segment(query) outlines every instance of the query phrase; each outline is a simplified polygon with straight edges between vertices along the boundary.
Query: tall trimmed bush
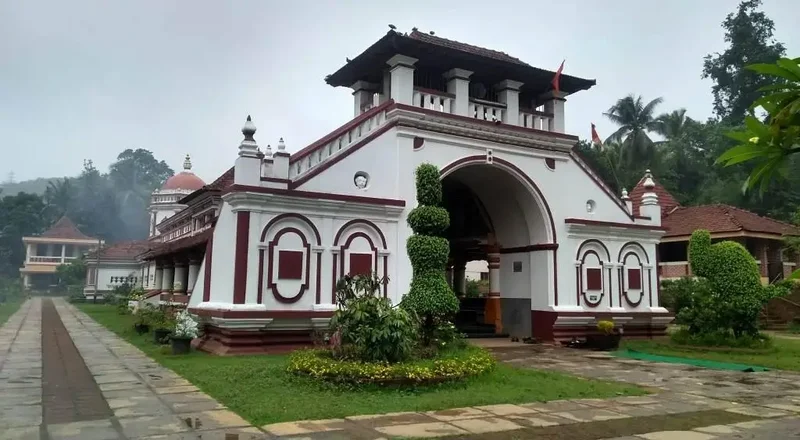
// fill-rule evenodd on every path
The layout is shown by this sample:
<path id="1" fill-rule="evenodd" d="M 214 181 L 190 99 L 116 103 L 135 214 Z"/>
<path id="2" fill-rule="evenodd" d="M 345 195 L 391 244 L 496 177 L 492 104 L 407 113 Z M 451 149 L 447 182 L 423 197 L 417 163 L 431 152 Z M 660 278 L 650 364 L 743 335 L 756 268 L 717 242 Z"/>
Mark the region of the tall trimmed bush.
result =
<path id="1" fill-rule="evenodd" d="M 770 298 L 779 293 L 777 288 L 773 286 L 768 288 L 762 285 L 758 265 L 748 251 L 739 243 L 728 241 L 712 244 L 709 231 L 697 230 L 692 235 L 689 245 L 689 260 L 694 274 L 707 279 L 710 286 L 710 293 L 693 298 L 693 303 L 681 313 L 681 320 L 687 321 L 690 332 L 698 333 L 714 331 L 732 331 L 737 338 L 743 335 L 754 336 L 758 334 L 758 316 L 763 307 Z"/>
<path id="2" fill-rule="evenodd" d="M 407 310 L 411 311 L 419 317 L 422 331 L 423 344 L 429 345 L 438 326 L 448 322 L 459 311 L 459 302 L 446 280 L 445 272 L 449 253 L 449 241 L 444 237 L 450 222 L 449 213 L 442 206 L 442 186 L 438 168 L 430 164 L 421 164 L 416 171 L 416 186 L 418 206 L 409 213 L 407 221 L 414 233 L 407 241 L 407 250 L 413 269 L 413 277 L 409 293 L 404 298 L 401 305 Z"/>

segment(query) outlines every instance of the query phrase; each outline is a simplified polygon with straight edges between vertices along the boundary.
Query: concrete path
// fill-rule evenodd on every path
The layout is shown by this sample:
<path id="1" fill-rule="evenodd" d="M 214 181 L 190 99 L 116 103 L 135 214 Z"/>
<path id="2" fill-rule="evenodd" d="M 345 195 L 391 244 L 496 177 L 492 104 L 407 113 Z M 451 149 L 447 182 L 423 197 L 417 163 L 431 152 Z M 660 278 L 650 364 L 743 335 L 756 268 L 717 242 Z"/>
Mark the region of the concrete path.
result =
<path id="1" fill-rule="evenodd" d="M 211 440 L 290 439 L 375 439 L 453 436 L 468 439 L 520 439 L 535 438 L 581 440 L 619 439 L 679 440 L 780 439 L 800 437 L 800 375 L 783 372 L 750 373 L 722 372 L 685 366 L 616 359 L 607 356 L 543 346 L 494 341 L 492 349 L 502 361 L 525 367 L 562 371 L 586 377 L 623 381 L 650 387 L 657 394 L 604 400 L 590 399 L 514 405 L 506 404 L 420 413 L 408 413 L 350 417 L 343 419 L 284 423 L 255 428 L 173 372 L 167 370 L 63 300 L 34 298 L 26 303 L 0 330 L 0 440 L 199 439 Z"/>

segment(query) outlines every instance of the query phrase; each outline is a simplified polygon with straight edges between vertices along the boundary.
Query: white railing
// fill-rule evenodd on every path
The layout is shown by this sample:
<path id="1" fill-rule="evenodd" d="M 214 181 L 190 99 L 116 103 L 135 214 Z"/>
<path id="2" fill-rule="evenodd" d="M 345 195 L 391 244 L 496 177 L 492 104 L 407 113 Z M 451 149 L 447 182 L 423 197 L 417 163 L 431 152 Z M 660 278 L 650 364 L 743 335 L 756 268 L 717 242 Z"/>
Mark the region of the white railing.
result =
<path id="1" fill-rule="evenodd" d="M 553 123 L 553 116 L 539 112 L 522 110 L 519 114 L 519 125 L 523 127 L 528 128 L 546 131 L 552 131 Z"/>
<path id="2" fill-rule="evenodd" d="M 46 256 L 30 256 L 28 261 L 32 263 L 57 263 L 61 264 L 71 260 L 73 260 L 77 257 Z"/>
<path id="3" fill-rule="evenodd" d="M 440 92 L 423 89 L 415 89 L 413 95 L 413 106 L 451 114 L 455 98 L 451 95 Z"/>
<path id="4" fill-rule="evenodd" d="M 298 160 L 291 162 L 289 172 L 289 178 L 293 179 L 304 174 L 330 158 L 337 155 L 363 139 L 380 127 L 386 123 L 386 112 L 385 107 L 379 110 L 376 108 L 370 109 L 375 113 L 356 124 L 351 127 L 346 125 L 340 132 L 335 132 L 330 135 L 329 139 L 317 146 L 311 151 L 305 154 Z"/>
<path id="5" fill-rule="evenodd" d="M 504 113 L 506 110 L 503 104 L 486 101 L 471 99 L 469 105 L 469 111 L 468 115 L 476 119 L 493 122 L 502 122 L 504 119 Z"/>

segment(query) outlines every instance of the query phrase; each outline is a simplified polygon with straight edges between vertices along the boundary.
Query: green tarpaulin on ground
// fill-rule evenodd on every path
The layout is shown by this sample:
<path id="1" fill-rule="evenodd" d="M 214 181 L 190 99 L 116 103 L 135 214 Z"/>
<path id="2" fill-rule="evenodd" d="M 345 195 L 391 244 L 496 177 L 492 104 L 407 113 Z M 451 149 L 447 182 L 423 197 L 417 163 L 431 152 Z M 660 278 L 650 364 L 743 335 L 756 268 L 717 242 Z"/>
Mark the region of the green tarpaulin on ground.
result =
<path id="1" fill-rule="evenodd" d="M 704 368 L 724 370 L 729 370 L 749 372 L 755 372 L 770 371 L 764 367 L 741 364 L 721 362 L 709 360 L 667 356 L 651 354 L 629 349 L 616 351 L 612 354 L 616 356 L 640 360 L 655 362 L 685 364 Z"/>

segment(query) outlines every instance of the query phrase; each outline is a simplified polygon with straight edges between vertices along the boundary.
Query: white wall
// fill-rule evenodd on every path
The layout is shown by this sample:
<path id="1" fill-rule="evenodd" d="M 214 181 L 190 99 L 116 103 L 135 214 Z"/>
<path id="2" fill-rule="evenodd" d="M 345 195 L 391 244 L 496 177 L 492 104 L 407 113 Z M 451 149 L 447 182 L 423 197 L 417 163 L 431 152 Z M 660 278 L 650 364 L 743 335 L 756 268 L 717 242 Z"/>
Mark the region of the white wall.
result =
<path id="1" fill-rule="evenodd" d="M 128 277 L 130 276 L 140 278 L 139 263 L 135 263 L 124 265 L 103 265 L 102 262 L 98 270 L 97 284 L 97 290 L 102 291 L 113 290 L 113 288 L 124 283 L 120 282 L 112 283 L 111 280 L 112 277 Z"/>

